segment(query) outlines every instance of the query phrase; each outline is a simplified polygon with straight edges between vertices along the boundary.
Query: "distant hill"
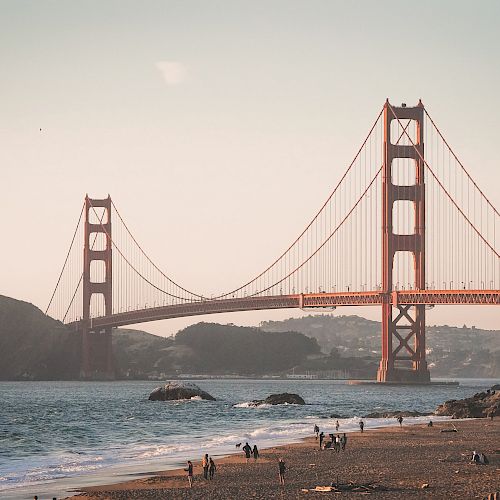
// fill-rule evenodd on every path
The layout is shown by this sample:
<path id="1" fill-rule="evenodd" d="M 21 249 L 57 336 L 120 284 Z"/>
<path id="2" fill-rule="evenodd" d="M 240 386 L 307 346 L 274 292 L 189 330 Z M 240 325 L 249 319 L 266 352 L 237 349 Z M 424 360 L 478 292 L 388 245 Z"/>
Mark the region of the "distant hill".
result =
<path id="1" fill-rule="evenodd" d="M 191 357 L 184 367 L 191 371 L 210 373 L 264 374 L 272 372 L 276 373 L 293 368 L 306 360 L 309 355 L 319 354 L 320 348 L 316 340 L 300 333 L 292 332 L 278 332 L 271 334 L 264 332 L 257 328 L 252 328 L 210 323 L 199 323 L 178 332 L 175 338 L 175 346 L 184 346 L 191 350 Z"/>
<path id="2" fill-rule="evenodd" d="M 443 326 L 428 326 L 426 335 L 427 357 L 432 376 L 459 377 L 500 377 L 500 330 L 484 330 L 469 326 L 456 327 L 445 325 Z M 381 354 L 381 323 L 356 316 L 338 316 L 324 314 L 305 316 L 301 318 L 293 318 L 282 321 L 270 321 L 261 323 L 260 328 L 269 332 L 287 331 L 291 330 L 299 332 L 316 339 L 324 353 L 332 353 L 343 358 L 353 358 L 358 357 L 379 359 Z"/>

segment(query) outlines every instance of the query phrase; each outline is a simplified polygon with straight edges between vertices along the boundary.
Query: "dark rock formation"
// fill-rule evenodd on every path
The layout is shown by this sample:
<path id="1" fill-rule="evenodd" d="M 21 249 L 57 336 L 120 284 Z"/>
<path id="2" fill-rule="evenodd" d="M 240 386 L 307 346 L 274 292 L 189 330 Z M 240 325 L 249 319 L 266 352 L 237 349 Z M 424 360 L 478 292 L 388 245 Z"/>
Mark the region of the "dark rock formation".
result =
<path id="1" fill-rule="evenodd" d="M 280 394 L 273 394 L 267 397 L 264 401 L 264 403 L 273 405 L 284 404 L 292 404 L 305 405 L 305 402 L 302 397 L 296 394 L 286 393 L 282 393 Z"/>
<path id="2" fill-rule="evenodd" d="M 500 416 L 500 391 L 492 390 L 478 393 L 471 397 L 461 400 L 450 400 L 437 407 L 434 414 L 442 416 L 450 416 L 453 418 L 479 418 L 491 416 Z"/>
<path id="3" fill-rule="evenodd" d="M 334 413 L 329 415 L 329 418 L 336 419 L 343 419 L 347 418 L 347 417 L 337 414 Z"/>
<path id="4" fill-rule="evenodd" d="M 269 396 L 263 400 L 254 400 L 250 403 L 248 405 L 252 407 L 255 407 L 266 404 L 272 405 L 291 404 L 305 405 L 305 402 L 302 397 L 296 394 L 284 393 L 279 394 L 273 394 Z"/>
<path id="5" fill-rule="evenodd" d="M 433 415 L 430 413 L 424 413 L 416 411 L 384 411 L 380 412 L 373 412 L 363 416 L 363 418 L 395 418 L 400 416 L 403 417 L 415 417 Z"/>
<path id="6" fill-rule="evenodd" d="M 182 400 L 184 399 L 199 398 L 211 401 L 215 401 L 215 398 L 206 392 L 202 390 L 196 385 L 191 383 L 180 381 L 174 381 L 166 384 L 165 386 L 154 389 L 151 393 L 148 399 L 154 401 Z"/>
<path id="7" fill-rule="evenodd" d="M 500 384 L 496 384 L 492 386 L 491 389 L 493 391 L 499 391 L 500 389 Z"/>

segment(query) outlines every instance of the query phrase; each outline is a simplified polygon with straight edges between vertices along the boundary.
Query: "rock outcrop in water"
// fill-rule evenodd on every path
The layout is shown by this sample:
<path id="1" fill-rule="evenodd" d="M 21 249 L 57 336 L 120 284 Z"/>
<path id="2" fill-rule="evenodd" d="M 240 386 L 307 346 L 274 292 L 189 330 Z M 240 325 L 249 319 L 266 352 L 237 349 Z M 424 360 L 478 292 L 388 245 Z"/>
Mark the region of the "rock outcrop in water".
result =
<path id="1" fill-rule="evenodd" d="M 263 400 L 253 400 L 250 406 L 258 406 L 266 404 L 272 405 L 293 404 L 301 405 L 305 405 L 305 402 L 302 397 L 296 394 L 286 393 L 282 393 L 278 394 L 273 394 L 269 396 Z"/>
<path id="2" fill-rule="evenodd" d="M 285 393 L 279 394 L 273 394 L 267 397 L 264 401 L 267 404 L 275 405 L 284 404 L 292 404 L 305 405 L 305 402 L 303 398 L 297 394 Z"/>
<path id="3" fill-rule="evenodd" d="M 487 390 L 487 391 L 474 394 L 472 397 L 461 400 L 450 400 L 437 407 L 434 414 L 442 416 L 450 416 L 453 418 L 478 418 L 487 417 L 491 415 L 496 416 L 500 416 L 500 391 L 496 390 Z"/>
<path id="4" fill-rule="evenodd" d="M 363 416 L 363 418 L 395 418 L 400 416 L 403 417 L 413 417 L 426 416 L 433 415 L 430 413 L 423 413 L 416 411 L 382 411 L 380 412 L 373 412 Z"/>
<path id="5" fill-rule="evenodd" d="M 168 382 L 164 387 L 158 387 L 151 392 L 148 399 L 154 401 L 161 401 L 178 400 L 189 399 L 198 397 L 205 400 L 213 401 L 217 400 L 213 396 L 202 390 L 196 385 L 192 383 L 181 381 Z"/>

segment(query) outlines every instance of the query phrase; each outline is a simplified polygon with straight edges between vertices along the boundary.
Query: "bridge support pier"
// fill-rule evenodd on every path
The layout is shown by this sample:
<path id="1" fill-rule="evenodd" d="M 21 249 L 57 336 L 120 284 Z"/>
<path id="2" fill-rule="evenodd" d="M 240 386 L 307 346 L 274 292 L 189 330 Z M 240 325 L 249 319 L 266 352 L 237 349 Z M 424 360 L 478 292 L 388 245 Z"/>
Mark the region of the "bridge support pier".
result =
<path id="1" fill-rule="evenodd" d="M 394 260 L 397 252 L 406 252 L 413 255 L 414 271 L 414 290 L 425 290 L 425 200 L 423 128 L 424 109 L 421 102 L 415 107 L 392 107 L 387 100 L 384 110 L 384 156 L 382 174 L 382 284 L 384 299 L 382 307 L 382 357 L 377 375 L 377 382 L 406 383 L 430 383 L 430 376 L 425 357 L 425 305 L 397 305 L 397 293 L 393 291 Z M 393 211 L 395 202 L 402 200 L 411 202 L 414 210 L 414 234 L 393 233 Z M 412 186 L 393 184 L 393 161 L 400 158 L 409 159 L 415 161 L 415 180 Z M 410 143 L 400 144 L 401 136 L 394 144 L 391 139 L 391 121 L 398 120 L 415 120 L 416 137 L 412 138 L 417 150 Z"/>
<path id="2" fill-rule="evenodd" d="M 111 197 L 101 200 L 91 199 L 86 195 L 85 202 L 84 258 L 83 283 L 83 322 L 80 379 L 104 379 L 109 380 L 114 378 L 112 347 L 112 328 L 96 329 L 92 328 L 91 309 L 92 296 L 97 295 L 102 296 L 104 301 L 104 315 L 112 315 L 112 252 L 111 229 Z M 91 273 L 91 262 L 100 261 L 104 263 L 104 271 L 100 281 L 93 281 Z M 101 222 L 90 223 L 90 213 L 96 208 L 104 208 L 104 214 Z M 94 249 L 99 234 L 104 234 L 105 248 Z"/>

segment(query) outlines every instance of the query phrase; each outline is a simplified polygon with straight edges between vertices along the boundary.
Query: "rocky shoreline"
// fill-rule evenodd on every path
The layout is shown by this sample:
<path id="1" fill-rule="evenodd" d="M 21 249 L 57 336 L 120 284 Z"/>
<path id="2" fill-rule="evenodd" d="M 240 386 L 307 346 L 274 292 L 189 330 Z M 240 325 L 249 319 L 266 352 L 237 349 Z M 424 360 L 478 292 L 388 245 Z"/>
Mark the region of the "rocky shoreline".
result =
<path id="1" fill-rule="evenodd" d="M 494 390 L 497 385 L 486 391 L 474 394 L 472 397 L 459 400 L 451 400 L 447 401 L 441 405 L 435 410 L 435 414 L 441 416 L 450 416 L 455 419 L 464 418 L 492 418 L 496 416 L 500 416 L 500 390 Z"/>

